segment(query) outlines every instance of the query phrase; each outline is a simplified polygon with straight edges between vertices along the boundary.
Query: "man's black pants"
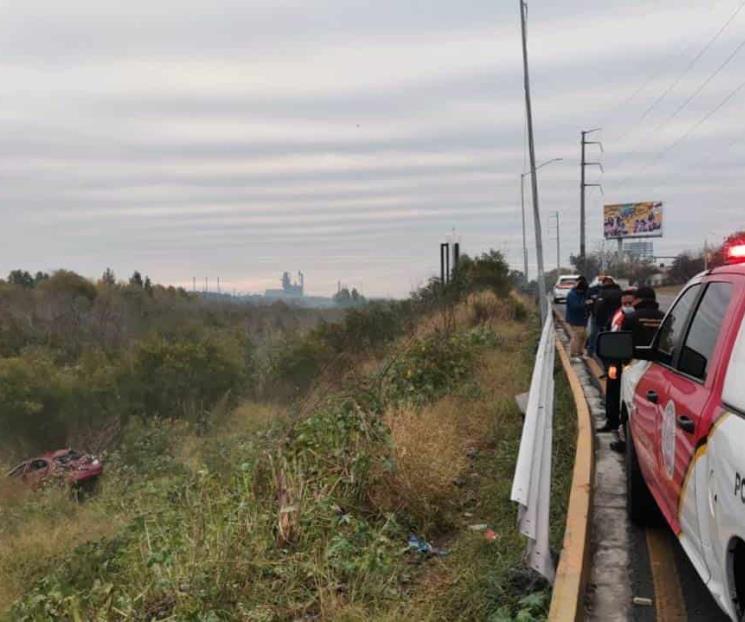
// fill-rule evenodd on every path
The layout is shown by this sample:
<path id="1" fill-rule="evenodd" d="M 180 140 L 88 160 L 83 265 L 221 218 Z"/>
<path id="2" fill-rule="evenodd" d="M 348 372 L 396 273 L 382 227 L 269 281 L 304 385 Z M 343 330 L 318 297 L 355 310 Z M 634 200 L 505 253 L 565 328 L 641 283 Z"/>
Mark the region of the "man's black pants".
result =
<path id="1" fill-rule="evenodd" d="M 609 427 L 616 428 L 620 427 L 620 407 L 622 367 L 619 365 L 610 365 L 607 370 L 605 408 L 606 406 L 606 419 Z M 612 373 L 615 366 L 616 372 Z"/>

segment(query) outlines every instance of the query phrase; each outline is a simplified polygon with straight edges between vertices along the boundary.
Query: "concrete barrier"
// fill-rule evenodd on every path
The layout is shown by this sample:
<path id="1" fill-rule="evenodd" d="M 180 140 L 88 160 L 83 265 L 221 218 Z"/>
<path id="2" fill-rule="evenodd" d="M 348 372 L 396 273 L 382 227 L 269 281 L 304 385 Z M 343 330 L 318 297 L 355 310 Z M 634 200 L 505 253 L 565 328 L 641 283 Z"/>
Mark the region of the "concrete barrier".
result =
<path id="1" fill-rule="evenodd" d="M 548 620 L 556 622 L 564 622 L 585 619 L 584 598 L 590 567 L 590 534 L 594 471 L 594 433 L 591 415 L 579 378 L 572 366 L 566 349 L 557 337 L 556 346 L 564 372 L 569 382 L 577 413 L 577 438 L 575 458 L 563 544 L 554 584 Z M 562 319 L 557 316 L 560 324 Z"/>

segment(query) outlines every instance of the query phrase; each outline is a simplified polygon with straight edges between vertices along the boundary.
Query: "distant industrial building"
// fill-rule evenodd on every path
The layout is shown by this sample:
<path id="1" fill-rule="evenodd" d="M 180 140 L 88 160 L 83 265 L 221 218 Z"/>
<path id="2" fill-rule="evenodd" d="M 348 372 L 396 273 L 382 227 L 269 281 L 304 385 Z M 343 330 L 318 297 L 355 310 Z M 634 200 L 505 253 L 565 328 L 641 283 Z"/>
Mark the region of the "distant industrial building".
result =
<path id="1" fill-rule="evenodd" d="M 302 272 L 298 272 L 298 282 L 293 282 L 289 272 L 284 272 L 281 281 L 282 289 L 267 289 L 264 295 L 266 298 L 285 299 L 296 299 L 304 297 L 304 276 Z"/>

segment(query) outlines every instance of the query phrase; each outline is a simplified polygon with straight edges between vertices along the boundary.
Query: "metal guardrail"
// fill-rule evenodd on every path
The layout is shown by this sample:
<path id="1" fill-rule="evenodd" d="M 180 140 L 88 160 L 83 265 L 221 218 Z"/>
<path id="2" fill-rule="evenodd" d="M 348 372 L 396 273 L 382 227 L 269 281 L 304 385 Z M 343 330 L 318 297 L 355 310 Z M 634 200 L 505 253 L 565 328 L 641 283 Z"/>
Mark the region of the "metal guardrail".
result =
<path id="1" fill-rule="evenodd" d="M 518 521 L 520 532 L 528 538 L 526 557 L 529 565 L 553 583 L 555 571 L 549 544 L 549 515 L 551 492 L 551 470 L 554 400 L 555 333 L 553 317 L 550 313 L 544 324 L 534 367 L 511 495 L 511 499 L 519 504 Z"/>
<path id="2" fill-rule="evenodd" d="M 511 499 L 519 504 L 518 516 L 519 530 L 529 539 L 526 554 L 528 564 L 554 584 L 548 620 L 552 622 L 576 621 L 585 619 L 584 598 L 589 573 L 591 512 L 594 476 L 594 436 L 591 415 L 579 378 L 572 366 L 568 353 L 557 336 L 552 313 L 544 324 L 534 367 L 512 490 Z M 551 492 L 551 468 L 554 398 L 554 364 L 556 351 L 570 386 L 577 414 L 577 442 L 564 537 L 558 568 L 554 569 L 549 543 L 549 515 Z M 556 316 L 559 323 L 563 325 L 561 317 Z"/>

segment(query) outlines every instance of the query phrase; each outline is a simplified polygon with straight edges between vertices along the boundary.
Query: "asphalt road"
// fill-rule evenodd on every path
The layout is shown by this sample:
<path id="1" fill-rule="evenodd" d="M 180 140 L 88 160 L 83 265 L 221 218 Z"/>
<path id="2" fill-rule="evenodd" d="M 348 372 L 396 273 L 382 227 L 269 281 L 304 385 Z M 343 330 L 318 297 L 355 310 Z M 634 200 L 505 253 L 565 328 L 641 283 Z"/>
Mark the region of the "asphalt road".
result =
<path id="1" fill-rule="evenodd" d="M 639 622 L 651 622 L 683 619 L 695 622 L 724 622 L 729 619 L 720 609 L 688 559 L 677 538 L 666 525 L 653 528 L 642 528 L 631 524 L 630 581 L 632 595 L 652 599 L 653 606 L 640 605 L 632 607 L 632 619 Z M 658 300 L 662 309 L 668 308 L 676 296 L 661 295 Z M 563 317 L 564 305 L 554 305 L 554 309 Z"/>

